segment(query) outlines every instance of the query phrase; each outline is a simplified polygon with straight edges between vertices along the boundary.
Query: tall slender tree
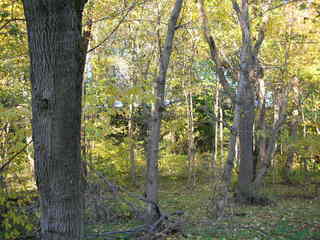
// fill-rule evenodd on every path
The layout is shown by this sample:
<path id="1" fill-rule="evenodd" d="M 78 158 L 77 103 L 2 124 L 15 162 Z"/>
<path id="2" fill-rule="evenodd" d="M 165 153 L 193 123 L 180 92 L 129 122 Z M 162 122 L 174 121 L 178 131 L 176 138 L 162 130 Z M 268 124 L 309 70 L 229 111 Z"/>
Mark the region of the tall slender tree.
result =
<path id="1" fill-rule="evenodd" d="M 146 223 L 151 223 L 155 221 L 159 218 L 159 212 L 157 208 L 158 196 L 158 165 L 159 151 L 160 131 L 162 115 L 164 108 L 166 77 L 168 68 L 173 45 L 173 41 L 175 33 L 177 28 L 176 24 L 182 8 L 183 0 L 176 0 L 175 5 L 172 11 L 168 26 L 166 39 L 162 50 L 161 50 L 159 63 L 159 73 L 155 80 L 154 85 L 154 89 L 156 100 L 152 107 L 150 123 L 150 132 L 148 141 L 147 158 L 147 176 L 146 191 L 147 199 L 149 203 L 147 211 Z"/>
<path id="2" fill-rule="evenodd" d="M 41 239 L 50 240 L 80 240 L 83 230 L 83 210 L 81 186 L 80 134 L 81 110 L 82 77 L 84 68 L 85 44 L 81 35 L 82 13 L 86 0 L 65 1 L 61 0 L 24 0 L 23 3 L 27 26 L 30 58 L 31 62 L 32 108 L 32 120 L 33 140 L 35 152 L 35 168 L 36 182 L 40 195 L 41 217 Z"/>

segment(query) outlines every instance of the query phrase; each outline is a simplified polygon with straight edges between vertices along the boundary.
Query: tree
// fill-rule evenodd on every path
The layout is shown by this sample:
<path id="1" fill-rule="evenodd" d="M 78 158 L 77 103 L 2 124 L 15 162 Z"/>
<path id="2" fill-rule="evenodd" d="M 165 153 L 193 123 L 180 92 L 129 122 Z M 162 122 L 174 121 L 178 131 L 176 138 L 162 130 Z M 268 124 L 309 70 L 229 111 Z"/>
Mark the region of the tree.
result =
<path id="1" fill-rule="evenodd" d="M 83 218 L 81 180 L 80 137 L 82 78 L 84 66 L 85 47 L 81 32 L 82 13 L 86 0 L 67 1 L 57 0 L 38 1 L 34 0 L 24 0 L 23 4 L 27 25 L 29 49 L 31 64 L 32 105 L 32 120 L 33 140 L 35 152 L 35 168 L 36 182 L 40 195 L 41 217 L 41 238 L 48 240 L 67 240 L 80 239 L 83 231 Z"/>
<path id="2" fill-rule="evenodd" d="M 149 201 L 147 212 L 146 222 L 151 223 L 159 218 L 159 212 L 157 208 L 157 203 L 158 199 L 157 195 L 158 187 L 158 158 L 159 152 L 160 130 L 161 125 L 162 113 L 164 108 L 166 77 L 172 50 L 172 45 L 174 36 L 176 29 L 176 25 L 182 6 L 183 0 L 177 0 L 174 7 L 169 21 L 166 39 L 163 49 L 160 54 L 160 61 L 159 73 L 155 81 L 155 85 L 154 90 L 156 98 L 155 102 L 152 107 L 151 114 L 150 125 L 150 132 L 148 142 L 147 165 L 147 181 L 146 192 L 148 203 Z"/>

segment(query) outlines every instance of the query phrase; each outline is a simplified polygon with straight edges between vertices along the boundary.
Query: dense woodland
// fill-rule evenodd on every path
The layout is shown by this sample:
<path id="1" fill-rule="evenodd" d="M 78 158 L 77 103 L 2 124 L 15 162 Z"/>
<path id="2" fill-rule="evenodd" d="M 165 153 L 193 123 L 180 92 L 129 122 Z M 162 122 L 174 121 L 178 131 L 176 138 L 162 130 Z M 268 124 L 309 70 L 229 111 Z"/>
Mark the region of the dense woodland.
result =
<path id="1" fill-rule="evenodd" d="M 44 240 L 163 239 L 273 239 L 320 240 L 320 43 L 320 0 L 163 0 L 1 0 L 0 5 L 0 239 L 11 240 L 40 239 Z"/>

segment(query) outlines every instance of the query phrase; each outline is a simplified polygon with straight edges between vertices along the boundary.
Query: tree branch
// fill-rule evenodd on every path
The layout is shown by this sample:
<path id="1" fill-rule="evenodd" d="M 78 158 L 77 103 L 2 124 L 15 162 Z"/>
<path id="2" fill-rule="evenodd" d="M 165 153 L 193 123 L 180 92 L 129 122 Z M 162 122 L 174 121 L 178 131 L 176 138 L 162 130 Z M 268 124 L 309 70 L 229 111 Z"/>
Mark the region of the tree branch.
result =
<path id="1" fill-rule="evenodd" d="M 16 153 L 3 164 L 0 168 L 0 174 L 4 171 L 6 167 L 8 167 L 11 162 L 19 155 L 23 152 L 24 152 L 27 147 L 32 143 L 32 140 L 26 144 L 21 150 Z"/>
<path id="2" fill-rule="evenodd" d="M 8 20 L 0 27 L 0 31 L 6 27 L 10 22 L 15 21 L 25 21 L 25 19 L 23 18 L 13 18 Z"/>
<path id="3" fill-rule="evenodd" d="M 269 20 L 269 14 L 265 14 L 263 17 L 261 26 L 260 27 L 258 34 L 258 38 L 253 48 L 253 52 L 254 56 L 257 56 L 264 40 L 265 36 L 266 26 Z M 272 3 L 272 0 L 268 0 L 264 6 L 263 5 L 263 10 L 266 9 L 268 9 Z"/>
<path id="4" fill-rule="evenodd" d="M 89 53 L 100 47 L 115 33 L 119 28 L 131 11 L 135 8 L 137 4 L 135 3 L 133 3 L 127 10 L 125 14 L 118 23 L 112 31 L 99 43 L 94 47 L 87 51 L 89 52 L 86 53 Z"/>
<path id="5" fill-rule="evenodd" d="M 210 51 L 210 56 L 211 60 L 215 63 L 216 67 L 216 71 L 219 81 L 223 87 L 224 91 L 228 94 L 232 101 L 234 101 L 235 97 L 231 90 L 230 86 L 225 76 L 224 69 L 221 63 L 220 57 L 219 56 L 219 52 L 216 45 L 213 37 L 211 36 L 210 31 L 208 25 L 208 20 L 205 9 L 204 4 L 204 0 L 199 0 L 198 3 L 198 7 L 200 12 L 200 16 L 202 24 L 202 29 L 204 37 L 209 47 Z"/>

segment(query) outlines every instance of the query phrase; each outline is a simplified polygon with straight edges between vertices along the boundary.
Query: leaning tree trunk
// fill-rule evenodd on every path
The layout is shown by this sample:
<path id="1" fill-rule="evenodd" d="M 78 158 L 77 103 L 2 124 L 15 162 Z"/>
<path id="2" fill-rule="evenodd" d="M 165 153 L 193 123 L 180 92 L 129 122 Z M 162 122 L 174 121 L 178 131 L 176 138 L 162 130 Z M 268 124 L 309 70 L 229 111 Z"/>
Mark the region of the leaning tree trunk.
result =
<path id="1" fill-rule="evenodd" d="M 36 181 L 40 196 L 41 218 L 41 239 L 50 240 L 79 240 L 83 232 L 83 218 L 81 182 L 80 137 L 82 78 L 84 65 L 83 44 L 81 34 L 82 11 L 86 0 L 75 1 L 53 0 L 43 1 L 23 0 L 24 8 L 27 25 L 31 68 L 32 100 L 32 120 L 33 140 L 35 151 L 35 169 Z"/>
<path id="2" fill-rule="evenodd" d="M 155 222 L 160 216 L 159 210 L 157 205 L 158 199 L 158 164 L 159 152 L 160 130 L 161 124 L 162 114 L 164 107 L 166 76 L 172 50 L 172 45 L 176 29 L 176 25 L 182 6 L 183 0 L 176 0 L 175 5 L 170 18 L 168 26 L 166 39 L 165 44 L 161 53 L 160 60 L 160 65 L 159 74 L 155 81 L 155 85 L 154 90 L 156 98 L 155 102 L 152 107 L 151 118 L 149 126 L 150 126 L 150 130 L 148 142 L 147 157 L 147 174 L 146 193 L 148 204 L 146 220 L 148 224 Z"/>

